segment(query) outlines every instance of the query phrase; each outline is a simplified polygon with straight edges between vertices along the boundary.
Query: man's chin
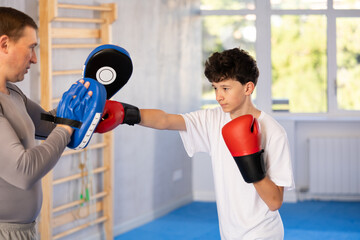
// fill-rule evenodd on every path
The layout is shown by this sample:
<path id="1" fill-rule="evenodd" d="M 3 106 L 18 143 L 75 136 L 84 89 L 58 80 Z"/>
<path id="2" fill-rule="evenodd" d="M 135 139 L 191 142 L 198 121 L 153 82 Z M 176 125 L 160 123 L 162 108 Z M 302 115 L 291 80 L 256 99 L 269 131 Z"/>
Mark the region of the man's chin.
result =
<path id="1" fill-rule="evenodd" d="M 23 76 L 22 76 L 18 78 L 13 82 L 22 82 L 23 81 L 25 77 Z"/>

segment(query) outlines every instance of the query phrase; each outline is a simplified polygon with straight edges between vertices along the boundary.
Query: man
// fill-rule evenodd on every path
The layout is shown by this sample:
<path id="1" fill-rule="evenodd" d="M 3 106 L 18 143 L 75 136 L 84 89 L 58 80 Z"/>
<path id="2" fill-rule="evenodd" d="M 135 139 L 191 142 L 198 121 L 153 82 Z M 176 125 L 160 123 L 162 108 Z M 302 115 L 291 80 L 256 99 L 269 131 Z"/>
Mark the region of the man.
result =
<path id="1" fill-rule="evenodd" d="M 74 130 L 70 126 L 43 121 L 40 119 L 41 113 L 47 113 L 39 105 L 27 98 L 19 88 L 14 84 L 23 80 L 31 65 L 37 63 L 35 48 L 37 44 L 37 24 L 27 15 L 12 8 L 0 7 L 0 133 L 0 239 L 36 239 L 35 221 L 41 208 L 42 200 L 41 178 L 49 172 L 57 162 L 68 143 Z M 86 92 L 89 86 L 88 82 L 81 86 L 85 82 L 82 79 L 79 86 Z M 35 139 L 46 139 L 42 144 L 36 145 Z M 82 96 L 75 97 L 75 93 L 72 101 L 81 101 Z M 56 110 L 49 112 L 55 115 Z M 89 96 L 93 94 L 88 91 Z"/>

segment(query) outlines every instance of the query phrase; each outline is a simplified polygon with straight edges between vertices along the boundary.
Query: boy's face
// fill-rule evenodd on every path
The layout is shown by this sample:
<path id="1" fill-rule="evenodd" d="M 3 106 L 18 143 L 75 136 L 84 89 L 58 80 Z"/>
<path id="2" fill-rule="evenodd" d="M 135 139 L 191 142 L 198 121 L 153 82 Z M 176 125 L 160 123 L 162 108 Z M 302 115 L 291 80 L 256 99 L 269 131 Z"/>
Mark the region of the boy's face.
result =
<path id="1" fill-rule="evenodd" d="M 222 108 L 223 112 L 229 112 L 232 117 L 239 116 L 243 114 L 243 112 L 247 111 L 248 104 L 251 102 L 251 94 L 254 89 L 253 83 L 249 82 L 243 85 L 238 81 L 230 79 L 227 79 L 220 82 L 213 82 L 212 85 L 215 90 L 216 98 L 217 102 L 219 103 Z"/>

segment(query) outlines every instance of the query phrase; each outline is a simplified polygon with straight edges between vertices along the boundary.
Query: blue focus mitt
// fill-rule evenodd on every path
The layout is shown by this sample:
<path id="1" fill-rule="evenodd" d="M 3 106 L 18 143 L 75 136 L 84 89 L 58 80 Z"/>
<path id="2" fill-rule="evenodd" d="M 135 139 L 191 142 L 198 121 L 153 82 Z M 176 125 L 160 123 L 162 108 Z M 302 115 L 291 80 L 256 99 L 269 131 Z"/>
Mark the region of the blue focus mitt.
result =
<path id="1" fill-rule="evenodd" d="M 109 44 L 105 44 L 99 46 L 92 51 L 89 55 L 85 62 L 83 72 L 83 77 L 91 78 L 96 80 L 105 86 L 107 93 L 107 99 L 109 99 L 125 85 L 128 81 L 133 71 L 133 67 L 131 59 L 129 53 L 125 49 L 115 45 Z"/>
<path id="2" fill-rule="evenodd" d="M 68 125 L 75 129 L 71 137 L 71 141 L 67 146 L 73 149 L 80 149 L 85 148 L 88 144 L 96 127 L 100 120 L 103 112 L 106 100 L 106 91 L 103 85 L 92 79 L 88 78 L 84 78 L 84 82 L 90 82 L 90 85 L 88 89 L 78 81 L 71 86 L 68 91 L 63 94 L 58 106 L 56 116 L 42 114 L 41 119 L 54 122 L 55 123 Z M 92 97 L 87 93 L 92 90 Z"/>

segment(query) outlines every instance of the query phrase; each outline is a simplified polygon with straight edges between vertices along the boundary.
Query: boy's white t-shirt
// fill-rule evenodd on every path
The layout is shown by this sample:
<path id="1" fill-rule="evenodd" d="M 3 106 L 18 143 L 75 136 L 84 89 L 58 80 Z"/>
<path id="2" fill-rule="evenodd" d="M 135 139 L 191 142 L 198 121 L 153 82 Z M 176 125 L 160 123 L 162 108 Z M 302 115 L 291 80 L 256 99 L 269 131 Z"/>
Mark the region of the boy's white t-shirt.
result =
<path id="1" fill-rule="evenodd" d="M 240 172 L 236 164 L 223 139 L 221 132 L 223 126 L 231 120 L 229 113 L 224 113 L 220 107 L 213 109 L 201 110 L 181 115 L 184 117 L 187 131 L 180 131 L 180 135 L 187 153 L 191 157 L 197 152 L 207 152 L 211 155 L 217 206 L 219 220 L 220 234 L 222 239 L 232 240 L 239 239 L 283 239 L 284 235 L 284 231 L 282 221 L 278 211 L 271 211 L 257 193 L 253 184 L 249 184 L 244 181 Z M 262 111 L 258 120 L 261 130 L 262 137 L 261 146 L 264 150 L 263 154 L 266 166 L 267 175 L 277 186 L 283 186 L 287 189 L 294 188 L 294 183 L 290 155 L 289 146 L 285 130 L 270 116 Z"/>

